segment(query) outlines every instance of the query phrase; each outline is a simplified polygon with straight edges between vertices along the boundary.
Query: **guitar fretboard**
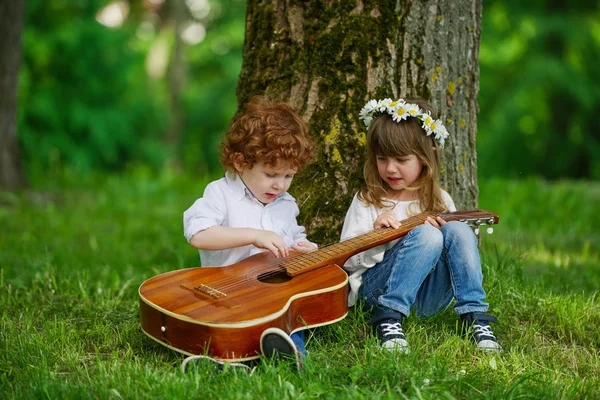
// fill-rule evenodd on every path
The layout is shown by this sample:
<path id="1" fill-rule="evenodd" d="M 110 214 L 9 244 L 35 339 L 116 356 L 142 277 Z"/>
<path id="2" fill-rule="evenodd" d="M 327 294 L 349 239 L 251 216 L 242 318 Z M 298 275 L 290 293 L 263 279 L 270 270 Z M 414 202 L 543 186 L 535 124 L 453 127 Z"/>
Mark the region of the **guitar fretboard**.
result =
<path id="1" fill-rule="evenodd" d="M 417 226 L 422 224 L 428 216 L 434 216 L 438 214 L 434 213 L 422 213 L 401 221 L 402 225 L 398 228 L 384 228 L 368 232 L 364 234 L 324 247 L 312 252 L 300 255 L 282 263 L 282 265 L 288 272 L 292 276 L 321 266 L 330 264 L 333 260 L 340 259 L 343 255 L 347 259 L 353 255 L 361 252 L 378 245 L 401 237 Z"/>
<path id="2" fill-rule="evenodd" d="M 418 214 L 401 221 L 401 226 L 397 228 L 384 228 L 371 231 L 366 233 L 319 249 L 315 251 L 297 256 L 282 262 L 281 266 L 286 270 L 288 275 L 292 276 L 334 263 L 343 263 L 351 256 L 376 246 L 404 236 L 412 229 L 424 223 L 428 216 L 440 216 L 447 221 L 461 221 L 478 225 L 490 225 L 498 222 L 498 216 L 482 209 L 449 213 L 428 212 Z"/>

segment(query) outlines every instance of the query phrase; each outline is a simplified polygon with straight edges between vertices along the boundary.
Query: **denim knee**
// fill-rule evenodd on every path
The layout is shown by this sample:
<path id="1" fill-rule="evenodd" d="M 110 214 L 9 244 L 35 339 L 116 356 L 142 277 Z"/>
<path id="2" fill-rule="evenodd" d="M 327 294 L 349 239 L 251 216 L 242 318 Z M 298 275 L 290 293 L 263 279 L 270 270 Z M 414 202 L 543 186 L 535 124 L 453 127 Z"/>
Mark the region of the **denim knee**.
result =
<path id="1" fill-rule="evenodd" d="M 444 236 L 440 230 L 432 226 L 427 224 L 423 224 L 416 227 L 408 233 L 407 238 L 409 240 L 416 240 L 421 242 L 426 243 L 430 246 L 440 249 L 443 247 Z"/>
<path id="2" fill-rule="evenodd" d="M 467 243 L 471 242 L 477 244 L 477 239 L 471 227 L 467 224 L 463 222 L 456 221 L 452 221 L 445 224 L 441 227 L 441 231 L 443 235 L 445 241 L 450 243 L 456 241 L 463 243 Z"/>

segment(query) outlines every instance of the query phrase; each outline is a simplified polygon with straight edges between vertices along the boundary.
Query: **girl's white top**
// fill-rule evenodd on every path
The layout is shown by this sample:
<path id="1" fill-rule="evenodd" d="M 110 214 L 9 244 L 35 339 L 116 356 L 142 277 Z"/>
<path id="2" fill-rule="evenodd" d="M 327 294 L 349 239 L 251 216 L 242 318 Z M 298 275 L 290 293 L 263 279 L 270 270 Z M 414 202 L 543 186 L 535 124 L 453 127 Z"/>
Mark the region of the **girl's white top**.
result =
<path id="1" fill-rule="evenodd" d="M 397 239 L 365 251 L 349 258 L 346 262 L 343 267 L 349 274 L 349 282 L 350 286 L 349 299 L 349 306 L 353 306 L 357 299 L 358 291 L 362 283 L 362 275 L 366 270 L 383 261 L 385 251 L 393 247 L 400 239 Z M 374 222 L 378 216 L 390 208 L 386 208 L 382 209 L 365 203 L 359 200 L 356 193 L 351 205 L 347 212 L 341 234 L 341 241 L 366 233 L 374 229 Z M 394 210 L 395 216 L 397 220 L 401 221 L 411 216 L 421 212 L 418 201 L 402 201 L 385 199 L 395 205 Z M 446 191 L 442 190 L 442 198 L 451 213 L 457 210 L 451 197 Z"/>
<path id="2" fill-rule="evenodd" d="M 196 233 L 216 225 L 234 228 L 252 228 L 273 231 L 283 239 L 288 247 L 301 241 L 307 241 L 304 227 L 298 225 L 296 218 L 299 213 L 299 209 L 294 198 L 286 192 L 265 206 L 255 198 L 239 177 L 234 178 L 232 174 L 226 172 L 225 177 L 207 184 L 203 196 L 195 201 L 193 205 L 183 213 L 184 235 L 189 242 Z M 201 266 L 223 266 L 230 265 L 265 250 L 250 245 L 240 247 L 213 251 L 199 250 Z"/>

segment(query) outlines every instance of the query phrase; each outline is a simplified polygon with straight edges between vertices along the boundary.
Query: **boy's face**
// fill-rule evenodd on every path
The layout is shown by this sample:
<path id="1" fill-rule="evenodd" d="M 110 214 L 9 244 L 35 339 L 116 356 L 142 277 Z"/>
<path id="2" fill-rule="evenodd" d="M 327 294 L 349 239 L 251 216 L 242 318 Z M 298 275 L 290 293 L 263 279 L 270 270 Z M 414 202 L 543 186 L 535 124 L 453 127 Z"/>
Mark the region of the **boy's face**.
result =
<path id="1" fill-rule="evenodd" d="M 289 189 L 293 178 L 297 171 L 289 167 L 289 165 L 282 163 L 275 167 L 267 165 L 262 162 L 256 162 L 251 169 L 245 168 L 240 169 L 237 165 L 236 168 L 242 180 L 254 196 L 262 203 L 266 205 L 274 200 Z"/>

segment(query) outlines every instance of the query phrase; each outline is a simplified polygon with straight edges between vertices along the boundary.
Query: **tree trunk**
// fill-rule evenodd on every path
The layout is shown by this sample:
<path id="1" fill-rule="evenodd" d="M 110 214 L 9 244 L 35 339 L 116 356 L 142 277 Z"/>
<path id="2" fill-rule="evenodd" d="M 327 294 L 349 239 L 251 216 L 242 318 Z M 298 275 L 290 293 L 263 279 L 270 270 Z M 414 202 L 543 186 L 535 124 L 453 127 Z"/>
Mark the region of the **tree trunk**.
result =
<path id="1" fill-rule="evenodd" d="M 0 188 L 15 189 L 23 186 L 25 182 L 21 168 L 18 144 L 16 135 L 17 129 L 17 86 L 22 52 L 21 43 L 24 15 L 24 0 L 0 0 Z"/>
<path id="2" fill-rule="evenodd" d="M 238 85 L 238 98 L 240 107 L 254 94 L 264 94 L 293 105 L 310 125 L 311 133 L 319 145 L 319 157 L 293 182 L 292 191 L 300 204 L 302 218 L 312 239 L 324 244 L 337 241 L 346 210 L 354 194 L 362 185 L 362 169 L 366 131 L 357 114 L 368 99 L 376 99 L 418 96 L 429 101 L 442 118 L 450 134 L 442 153 L 442 186 L 451 193 L 459 209 L 476 207 L 478 194 L 475 138 L 479 78 L 478 57 L 482 0 L 372 1 L 327 1 L 293 2 L 278 0 L 259 1 L 248 0 L 243 63 Z"/>

